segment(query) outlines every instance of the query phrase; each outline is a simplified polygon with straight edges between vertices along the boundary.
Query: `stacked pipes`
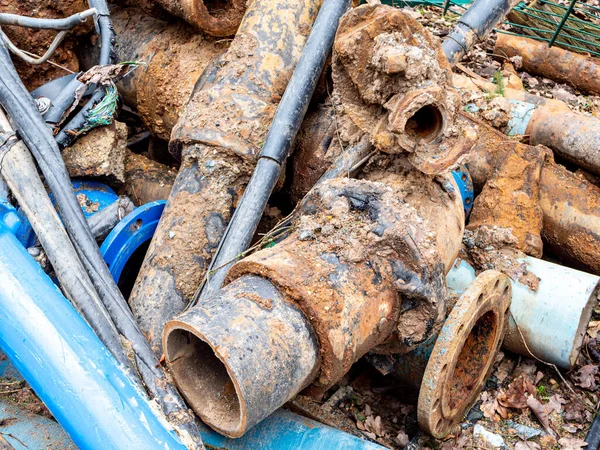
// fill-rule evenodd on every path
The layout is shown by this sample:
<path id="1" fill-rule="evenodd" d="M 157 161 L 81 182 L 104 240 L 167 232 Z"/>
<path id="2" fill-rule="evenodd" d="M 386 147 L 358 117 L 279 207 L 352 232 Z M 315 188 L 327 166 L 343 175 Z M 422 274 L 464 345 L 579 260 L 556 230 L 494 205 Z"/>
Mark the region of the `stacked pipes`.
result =
<path id="1" fill-rule="evenodd" d="M 149 339 L 155 352 L 162 353 L 160 340 L 164 324 L 184 309 L 193 298 L 205 275 L 210 261 L 230 219 L 232 213 L 251 176 L 257 157 L 280 99 L 295 67 L 321 4 L 320 0 L 296 0 L 283 3 L 270 0 L 260 0 L 251 4 L 228 51 L 223 57 L 211 81 L 193 93 L 172 135 L 170 150 L 183 161 L 157 230 L 144 261 L 130 299 L 130 305 L 142 329 Z"/>
<path id="2" fill-rule="evenodd" d="M 464 207 L 454 178 L 445 171 L 468 145 L 446 132 L 454 126 L 458 104 L 449 83 L 451 79 L 450 67 L 428 32 L 400 11 L 391 7 L 366 5 L 350 11 L 341 19 L 334 47 L 334 80 L 346 114 L 358 127 L 375 122 L 374 134 L 362 138 L 357 155 L 372 144 L 386 152 L 372 158 L 359 179 L 330 179 L 319 183 L 304 199 L 293 217 L 289 235 L 275 246 L 257 252 L 236 263 L 227 274 L 227 285 L 167 324 L 163 337 L 163 348 L 168 366 L 190 405 L 208 425 L 228 436 L 240 436 L 304 388 L 313 395 L 319 396 L 343 376 L 357 359 L 377 347 L 383 353 L 405 353 L 431 338 L 440 328 L 447 314 L 445 277 L 460 249 L 464 225 Z M 338 81 L 344 77 L 357 79 L 371 60 L 375 64 L 367 80 L 352 84 L 354 92 Z M 433 55 L 418 66 L 412 61 L 423 47 L 431 46 Z M 356 101 L 371 105 L 362 117 Z M 415 169 L 415 165 L 427 172 L 438 169 L 434 176 Z M 412 82 L 406 78 L 410 66 Z M 395 101 L 379 102 L 392 96 Z"/>

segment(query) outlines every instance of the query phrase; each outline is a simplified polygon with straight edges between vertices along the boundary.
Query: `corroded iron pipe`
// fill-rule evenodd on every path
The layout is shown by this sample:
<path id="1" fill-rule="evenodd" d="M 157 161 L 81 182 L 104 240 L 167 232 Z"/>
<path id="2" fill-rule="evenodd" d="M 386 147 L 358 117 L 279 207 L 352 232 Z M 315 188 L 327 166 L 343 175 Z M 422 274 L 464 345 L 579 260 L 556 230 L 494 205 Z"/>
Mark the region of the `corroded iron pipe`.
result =
<path id="1" fill-rule="evenodd" d="M 522 57 L 522 68 L 529 73 L 552 79 L 557 82 L 566 83 L 581 91 L 596 95 L 600 95 L 600 66 L 597 59 L 572 52 L 556 47 L 548 47 L 547 43 L 524 37 L 505 34 L 499 34 L 496 43 L 494 53 L 509 58 L 516 56 Z"/>
<path id="2" fill-rule="evenodd" d="M 210 82 L 193 94 L 172 135 L 170 150 L 182 159 L 182 164 L 163 215 L 147 254 L 130 299 L 130 306 L 156 352 L 161 353 L 160 338 L 164 324 L 183 309 L 192 299 L 204 276 L 214 251 L 222 237 L 233 210 L 248 182 L 277 107 L 301 53 L 322 0 L 295 0 L 283 3 L 273 0 L 257 0 L 251 4 L 235 38 Z"/>
<path id="3" fill-rule="evenodd" d="M 543 165 L 540 180 L 540 204 L 543 214 L 543 223 L 542 236 L 546 244 L 558 253 L 586 266 L 595 274 L 600 274 L 600 189 L 562 166 L 547 160 Z M 473 180 L 476 189 L 481 189 L 485 182 L 504 162 L 510 152 L 515 151 L 511 148 L 518 143 L 483 123 L 478 123 L 479 140 L 465 161 Z"/>
<path id="4" fill-rule="evenodd" d="M 542 144 L 548 147 L 567 160 L 596 174 L 600 174 L 600 154 L 598 150 L 600 146 L 600 122 L 598 118 L 571 111 L 566 107 L 546 106 L 538 108 L 532 113 L 526 127 L 525 134 L 529 136 L 529 140 L 532 145 Z"/>
<path id="5" fill-rule="evenodd" d="M 169 23 L 149 17 L 136 8 L 118 7 L 110 10 L 115 32 L 119 37 L 115 44 L 115 51 L 119 61 L 139 61 L 145 63 L 138 66 L 117 84 L 119 92 L 128 106 L 137 109 L 144 123 L 153 135 L 165 140 L 169 140 L 172 129 L 178 121 L 195 86 L 205 69 L 227 50 L 229 44 L 228 40 L 218 40 L 196 32 L 193 28 L 180 23 Z M 99 42 L 94 47 L 80 56 L 82 63 L 87 69 L 96 64 L 95 53 L 99 52 Z"/>
<path id="6" fill-rule="evenodd" d="M 161 16 L 165 13 L 181 18 L 195 27 L 211 35 L 219 37 L 231 36 L 235 34 L 239 27 L 246 10 L 247 0 L 137 0 L 138 5 L 148 13 Z M 160 9 L 164 11 L 161 15 Z"/>
<path id="7" fill-rule="evenodd" d="M 128 152 L 125 162 L 125 181 L 122 190 L 137 206 L 159 200 L 166 200 L 169 196 L 172 187 L 176 177 L 176 171 L 165 165 L 159 163 L 144 156 L 132 152 Z"/>
<path id="8" fill-rule="evenodd" d="M 264 417 L 308 385 L 308 393 L 319 396 L 340 379 L 359 358 L 384 342 L 384 352 L 405 351 L 426 340 L 441 326 L 446 314 L 444 278 L 459 250 L 464 226 L 464 211 L 458 188 L 450 175 L 441 176 L 439 184 L 411 167 L 405 158 L 384 155 L 369 171 L 366 180 L 336 179 L 320 183 L 303 200 L 289 236 L 274 247 L 264 249 L 236 263 L 228 273 L 230 284 L 167 324 L 163 336 L 166 360 L 179 386 L 200 416 L 211 426 L 228 435 L 241 434 L 256 420 Z M 214 367 L 219 359 L 219 382 L 193 367 Z M 302 318 L 278 313 L 279 304 L 292 305 Z M 250 284 L 258 282 L 275 291 L 260 292 Z M 208 403 L 205 391 L 212 392 Z M 295 355 L 301 349 L 303 357 Z"/>

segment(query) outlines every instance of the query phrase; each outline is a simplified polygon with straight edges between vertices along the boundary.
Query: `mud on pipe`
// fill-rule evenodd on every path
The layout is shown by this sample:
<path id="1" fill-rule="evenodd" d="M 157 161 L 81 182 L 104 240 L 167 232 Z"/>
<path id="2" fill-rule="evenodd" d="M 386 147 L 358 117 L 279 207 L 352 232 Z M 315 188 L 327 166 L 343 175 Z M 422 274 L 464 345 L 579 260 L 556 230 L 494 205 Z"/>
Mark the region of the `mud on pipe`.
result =
<path id="1" fill-rule="evenodd" d="M 144 14 L 137 8 L 117 7 L 110 10 L 115 32 L 119 37 L 115 45 L 115 52 L 119 61 L 139 61 L 146 62 L 116 84 L 119 92 L 128 106 L 137 109 L 144 123 L 153 134 L 165 140 L 169 140 L 172 130 L 184 110 L 185 105 L 204 70 L 226 51 L 229 44 L 228 40 L 219 40 L 196 32 L 193 28 L 180 23 L 170 23 L 155 19 Z M 80 57 L 82 66 L 88 69 L 95 65 L 100 44 L 96 42 L 92 48 L 88 48 Z"/>
<path id="2" fill-rule="evenodd" d="M 168 18 L 169 14 L 183 19 L 190 24 L 199 29 L 213 36 L 222 37 L 231 36 L 235 34 L 244 16 L 247 6 L 247 0 L 137 0 L 138 5 L 147 12 L 161 18 Z"/>
<path id="3" fill-rule="evenodd" d="M 193 93 L 172 135 L 170 150 L 182 159 L 182 164 L 163 215 L 137 279 L 130 301 L 130 306 L 156 352 L 160 353 L 162 328 L 167 321 L 183 310 L 192 298 L 201 282 L 214 251 L 222 237 L 233 210 L 247 184 L 279 101 L 291 76 L 319 9 L 322 0 L 296 0 L 283 3 L 272 0 L 258 0 L 252 3 L 228 52 L 224 55 L 212 81 Z M 164 289 L 156 290 L 158 284 Z"/>
<path id="4" fill-rule="evenodd" d="M 166 360 L 176 382 L 192 406 L 208 425 L 229 436 L 239 436 L 307 386 L 309 394 L 320 395 L 340 379 L 357 359 L 385 341 L 387 350 L 403 352 L 426 340 L 440 327 L 446 312 L 445 274 L 459 250 L 464 220 L 462 201 L 452 178 L 447 177 L 451 192 L 412 168 L 404 158 L 404 165 L 397 162 L 398 157 L 383 157 L 391 160 L 379 161 L 388 171 L 373 169 L 366 180 L 345 179 L 328 181 L 317 186 L 303 201 L 289 237 L 272 248 L 262 250 L 238 262 L 228 273 L 230 284 L 167 324 L 163 337 Z M 212 376 L 193 367 L 218 367 Z M 256 376 L 270 382 L 256 384 Z M 294 376 L 281 376 L 281 370 Z"/>

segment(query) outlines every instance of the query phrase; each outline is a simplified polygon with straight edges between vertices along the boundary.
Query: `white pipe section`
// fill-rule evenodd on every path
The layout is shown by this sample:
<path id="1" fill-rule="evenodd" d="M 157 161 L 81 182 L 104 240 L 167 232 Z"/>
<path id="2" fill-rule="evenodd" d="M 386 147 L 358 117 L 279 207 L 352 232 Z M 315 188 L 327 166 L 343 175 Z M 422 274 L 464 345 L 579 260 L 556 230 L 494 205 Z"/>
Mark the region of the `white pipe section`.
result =
<path id="1" fill-rule="evenodd" d="M 512 299 L 508 330 L 503 345 L 506 350 L 527 356 L 533 355 L 543 361 L 554 364 L 559 367 L 569 369 L 574 365 L 579 354 L 593 309 L 598 297 L 600 277 L 528 256 L 518 261 L 527 263 L 527 269 L 541 280 L 536 293 L 522 283 L 512 280 Z M 457 260 L 446 279 L 448 288 L 458 294 L 462 294 L 476 276 L 473 267 L 463 260 Z"/>

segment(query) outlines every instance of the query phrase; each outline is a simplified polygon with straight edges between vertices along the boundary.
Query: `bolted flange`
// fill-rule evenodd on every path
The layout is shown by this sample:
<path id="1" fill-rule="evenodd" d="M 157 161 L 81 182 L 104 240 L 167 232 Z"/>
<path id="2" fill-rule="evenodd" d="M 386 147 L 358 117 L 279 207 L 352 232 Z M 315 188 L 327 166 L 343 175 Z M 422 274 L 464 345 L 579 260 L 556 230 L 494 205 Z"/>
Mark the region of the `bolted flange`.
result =
<path id="1" fill-rule="evenodd" d="M 461 421 L 465 413 L 479 394 L 492 369 L 496 355 L 502 343 L 508 321 L 508 313 L 512 296 L 510 280 L 508 276 L 493 270 L 489 270 L 480 274 L 460 297 L 444 324 L 435 344 L 425 371 L 418 399 L 418 421 L 420 428 L 436 438 L 443 438 Z"/>

